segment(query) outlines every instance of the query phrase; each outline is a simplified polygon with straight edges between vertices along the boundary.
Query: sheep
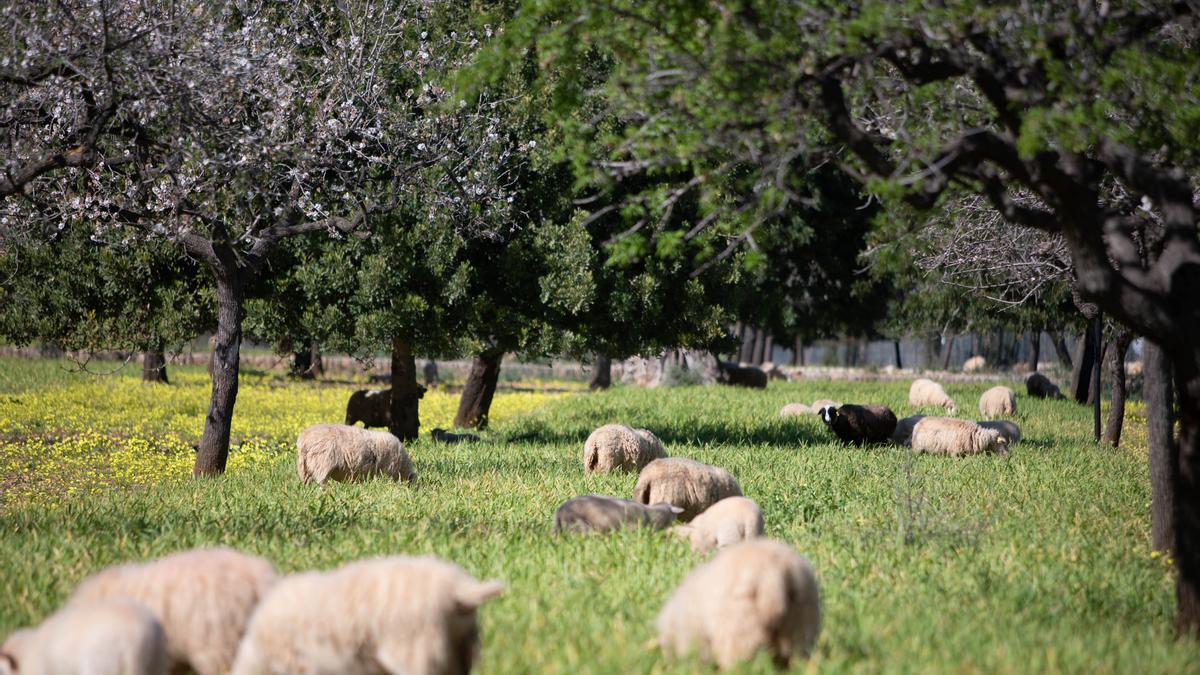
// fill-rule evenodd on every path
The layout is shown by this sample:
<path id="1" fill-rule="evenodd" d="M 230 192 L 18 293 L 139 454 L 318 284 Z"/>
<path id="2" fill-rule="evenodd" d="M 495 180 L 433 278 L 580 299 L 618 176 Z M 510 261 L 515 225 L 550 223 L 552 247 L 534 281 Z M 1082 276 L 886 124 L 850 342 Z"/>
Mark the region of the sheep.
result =
<path id="1" fill-rule="evenodd" d="M 352 426 L 329 424 L 318 424 L 306 428 L 299 435 L 297 441 L 297 469 L 300 479 L 306 483 L 315 482 L 322 486 L 328 480 L 343 481 L 383 474 L 395 480 L 414 481 L 416 477 L 411 460 L 398 438 L 387 432 L 373 431 Z"/>
<path id="2" fill-rule="evenodd" d="M 39 626 L 15 631 L 0 648 L 0 675 L 14 675 L 21 673 L 28 675 L 166 675 L 168 665 L 167 648 L 162 626 L 147 608 L 129 598 L 111 598 L 67 607 L 46 618 Z"/>
<path id="3" fill-rule="evenodd" d="M 177 552 L 146 563 L 134 563 L 111 567 L 85 580 L 75 591 L 67 606 L 73 606 L 105 598 L 128 597 L 144 605 L 161 623 L 166 638 L 168 657 L 175 671 L 187 666 L 200 675 L 215 675 L 228 672 L 252 611 L 276 580 L 276 574 L 272 565 L 264 559 L 223 547 Z"/>
<path id="4" fill-rule="evenodd" d="M 480 440 L 480 436 L 469 433 L 463 433 L 461 434 L 449 432 L 440 428 L 436 428 L 431 431 L 431 437 L 433 441 L 448 443 L 477 442 Z"/>
<path id="5" fill-rule="evenodd" d="M 616 471 L 639 471 L 651 461 L 667 456 L 661 442 L 648 430 L 636 430 L 624 425 L 611 424 L 600 427 L 593 431 L 586 440 L 584 445 L 583 460 L 585 472 L 593 472 L 604 473 Z"/>
<path id="6" fill-rule="evenodd" d="M 686 525 L 678 525 L 672 530 L 675 535 L 688 540 L 694 552 L 706 553 L 716 548 L 722 548 L 749 539 L 762 536 L 764 532 L 764 521 L 761 509 L 754 501 L 748 498 L 735 496 L 723 499 L 712 505 Z"/>
<path id="7" fill-rule="evenodd" d="M 891 438 L 892 442 L 898 445 L 906 446 L 910 444 L 913 430 L 916 424 L 927 416 L 923 414 L 918 414 L 904 418 L 898 421 Z"/>
<path id="8" fill-rule="evenodd" d="M 846 404 L 840 407 L 826 406 L 820 410 L 822 421 L 842 442 L 861 446 L 865 443 L 875 443 L 890 440 L 898 422 L 895 415 L 887 406 Z"/>
<path id="9" fill-rule="evenodd" d="M 458 566 L 434 557 L 395 556 L 354 561 L 333 571 L 292 574 L 279 582 L 254 613 L 230 675 L 374 675 L 383 673 L 421 675 L 466 674 L 479 654 L 477 610 L 484 602 L 504 592 L 502 581 L 478 581 Z"/>
<path id="10" fill-rule="evenodd" d="M 752 539 L 721 550 L 710 561 L 695 568 L 674 591 L 657 617 L 657 643 L 669 657 L 694 651 L 704 660 L 715 660 L 720 668 L 727 669 L 763 650 L 769 653 L 778 667 L 787 667 L 795 654 L 807 655 L 815 644 L 821 625 L 820 589 L 811 563 L 786 544 L 768 539 Z"/>
<path id="11" fill-rule="evenodd" d="M 812 403 L 810 407 L 813 412 L 819 413 L 820 410 L 826 407 L 840 407 L 842 404 L 829 399 L 817 399 Z"/>
<path id="12" fill-rule="evenodd" d="M 917 452 L 955 456 L 993 452 L 1003 455 L 1008 453 L 1007 440 L 998 430 L 983 428 L 971 421 L 940 417 L 926 417 L 918 422 L 914 428 L 911 439 L 911 447 Z"/>
<path id="13" fill-rule="evenodd" d="M 648 527 L 656 529 L 664 529 L 672 524 L 682 509 L 667 503 L 658 503 L 648 506 L 627 499 L 596 495 L 587 495 L 569 499 L 558 507 L 554 514 L 553 533 L 558 534 L 565 531 L 582 532 L 601 532 L 630 527 Z"/>
<path id="14" fill-rule="evenodd" d="M 766 372 L 755 366 L 741 366 L 730 362 L 718 361 L 719 371 L 719 380 L 726 384 L 751 388 L 766 389 L 768 382 L 768 376 Z"/>
<path id="15" fill-rule="evenodd" d="M 769 380 L 787 380 L 787 375 L 778 365 L 768 361 L 761 364 L 760 369 L 766 373 Z"/>
<path id="16" fill-rule="evenodd" d="M 1008 387 L 996 386 L 986 391 L 981 397 L 979 403 L 980 414 L 986 418 L 1015 415 L 1017 409 L 1015 392 Z"/>
<path id="17" fill-rule="evenodd" d="M 1005 439 L 1008 446 L 1021 441 L 1021 433 L 1017 424 L 1011 421 L 1005 420 L 996 420 L 994 421 L 982 421 L 976 422 L 980 427 L 997 430 Z"/>
<path id="18" fill-rule="evenodd" d="M 922 378 L 916 380 L 911 384 L 908 399 L 909 405 L 918 408 L 930 406 L 944 408 L 947 413 L 955 414 L 957 410 L 956 403 L 946 393 L 940 384 L 928 379 Z"/>
<path id="19" fill-rule="evenodd" d="M 1026 382 L 1027 394 L 1033 398 L 1043 399 L 1047 398 L 1056 399 L 1063 399 L 1064 397 L 1058 386 L 1056 385 L 1044 375 L 1038 372 L 1034 372 L 1027 377 Z"/>
<path id="20" fill-rule="evenodd" d="M 966 359 L 963 365 L 963 372 L 968 373 L 976 372 L 985 369 L 987 365 L 986 358 L 980 355 L 976 355 Z"/>
<path id="21" fill-rule="evenodd" d="M 688 522 L 712 505 L 724 498 L 743 494 L 735 478 L 727 470 L 684 458 L 664 458 L 652 461 L 643 468 L 638 477 L 634 492 L 634 500 L 644 505 L 665 502 L 684 509 L 678 516 L 681 521 Z"/>
<path id="22" fill-rule="evenodd" d="M 780 411 L 780 417 L 787 417 L 811 415 L 814 412 L 812 408 L 805 404 L 801 403 L 788 403 Z"/>
<path id="23" fill-rule="evenodd" d="M 345 425 L 354 425 L 359 421 L 363 422 L 365 428 L 377 427 L 388 428 L 391 424 L 391 389 L 381 390 L 359 390 L 352 393 L 347 403 L 345 421 Z"/>

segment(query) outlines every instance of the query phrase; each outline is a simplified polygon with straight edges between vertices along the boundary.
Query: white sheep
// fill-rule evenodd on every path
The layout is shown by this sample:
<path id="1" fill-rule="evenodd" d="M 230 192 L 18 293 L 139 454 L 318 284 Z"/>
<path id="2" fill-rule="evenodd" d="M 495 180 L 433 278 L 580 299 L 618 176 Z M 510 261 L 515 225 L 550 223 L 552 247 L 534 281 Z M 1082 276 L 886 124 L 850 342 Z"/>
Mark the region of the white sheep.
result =
<path id="1" fill-rule="evenodd" d="M 982 421 L 976 422 L 980 427 L 997 430 L 1006 439 L 1008 446 L 1021 441 L 1021 431 L 1017 424 L 1008 420 L 996 420 L 992 421 Z"/>
<path id="2" fill-rule="evenodd" d="M 346 481 L 382 474 L 395 480 L 414 481 L 416 477 L 410 457 L 397 437 L 385 431 L 373 431 L 353 426 L 333 424 L 320 424 L 306 427 L 299 435 L 297 441 L 297 468 L 300 479 L 305 483 L 314 482 L 323 485 L 327 480 Z"/>
<path id="3" fill-rule="evenodd" d="M 680 520 L 687 523 L 713 504 L 727 497 L 743 495 L 736 480 L 727 470 L 684 458 L 663 458 L 650 462 L 640 472 L 634 491 L 634 500 L 645 505 L 666 502 L 684 510 L 679 515 Z"/>
<path id="4" fill-rule="evenodd" d="M 752 658 L 760 649 L 768 652 L 779 666 L 786 667 L 794 655 L 806 655 L 815 644 L 821 625 L 820 593 L 815 573 L 810 562 L 786 544 L 768 539 L 752 539 L 720 550 L 712 560 L 695 568 L 672 594 L 657 618 L 658 644 L 668 656 L 696 652 L 703 660 L 714 660 L 722 668 L 729 668 L 739 662 Z"/>
<path id="5" fill-rule="evenodd" d="M 811 404 L 810 409 L 815 413 L 827 407 L 832 407 L 839 408 L 842 404 L 829 399 L 817 399 Z"/>
<path id="6" fill-rule="evenodd" d="M 586 472 L 638 471 L 651 461 L 667 456 L 665 450 L 657 437 L 650 431 L 643 429 L 634 429 L 624 425 L 610 424 L 599 427 L 590 434 L 584 444 L 583 463 Z"/>
<path id="7" fill-rule="evenodd" d="M 788 403 L 780 411 L 780 417 L 806 416 L 814 414 L 814 410 L 808 405 L 801 403 Z"/>
<path id="8" fill-rule="evenodd" d="M 955 414 L 957 409 L 956 404 L 946 393 L 941 385 L 931 380 L 925 378 L 921 378 L 914 381 L 910 387 L 908 402 L 910 406 L 919 408 L 928 406 L 941 407 L 949 414 Z"/>
<path id="9" fill-rule="evenodd" d="M 556 509 L 554 516 L 553 532 L 557 534 L 564 531 L 585 532 L 601 532 L 630 527 L 648 527 L 656 529 L 664 529 L 672 524 L 682 509 L 666 503 L 658 503 L 647 506 L 630 500 L 598 495 L 586 495 L 567 500 Z"/>
<path id="10" fill-rule="evenodd" d="M 129 598 L 111 598 L 72 605 L 52 614 L 36 627 L 17 630 L 0 647 L 0 675 L 166 675 L 168 666 L 167 648 L 162 626 L 147 608 Z"/>
<path id="11" fill-rule="evenodd" d="M 984 369 L 987 364 L 986 358 L 980 355 L 975 355 L 965 360 L 963 367 L 963 372 L 970 373 L 976 372 Z"/>
<path id="12" fill-rule="evenodd" d="M 151 611 L 161 624 L 167 641 L 168 655 L 175 669 L 189 667 L 200 675 L 216 675 L 228 672 L 252 611 L 276 579 L 275 569 L 267 560 L 226 548 L 213 548 L 178 552 L 146 563 L 134 563 L 111 567 L 88 578 L 76 589 L 69 602 L 69 607 L 105 598 L 126 597 L 137 601 Z"/>
<path id="13" fill-rule="evenodd" d="M 915 425 L 911 439 L 913 451 L 954 456 L 992 452 L 1003 455 L 1008 453 L 1007 440 L 998 430 L 983 428 L 971 421 L 941 417 L 926 417 Z"/>
<path id="14" fill-rule="evenodd" d="M 722 499 L 705 510 L 686 525 L 678 525 L 672 530 L 676 535 L 689 541 L 694 552 L 706 553 L 716 548 L 722 548 L 749 539 L 762 536 L 764 532 L 764 518 L 760 508 L 752 499 L 736 496 Z"/>
<path id="15" fill-rule="evenodd" d="M 397 556 L 356 561 L 329 572 L 312 572 L 290 575 L 279 582 L 255 612 L 230 675 L 444 675 L 468 673 L 479 652 L 477 609 L 505 589 L 500 581 L 477 581 L 458 566 L 435 558 Z"/>
<path id="16" fill-rule="evenodd" d="M 997 386 L 986 390 L 979 400 L 980 414 L 986 418 L 993 418 L 1003 416 L 1010 416 L 1016 414 L 1017 409 L 1016 396 L 1013 390 L 1004 386 Z"/>

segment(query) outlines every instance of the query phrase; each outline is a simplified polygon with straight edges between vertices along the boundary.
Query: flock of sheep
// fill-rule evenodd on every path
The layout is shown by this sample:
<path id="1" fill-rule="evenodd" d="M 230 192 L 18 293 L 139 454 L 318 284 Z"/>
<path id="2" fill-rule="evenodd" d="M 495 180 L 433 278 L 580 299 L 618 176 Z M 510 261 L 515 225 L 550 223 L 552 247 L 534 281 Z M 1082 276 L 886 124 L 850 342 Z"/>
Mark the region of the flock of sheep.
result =
<path id="1" fill-rule="evenodd" d="M 392 556 L 351 562 L 333 571 L 299 573 L 280 578 L 269 561 L 226 548 L 181 551 L 146 563 L 131 563 L 106 569 L 83 581 L 60 610 L 35 627 L 17 630 L 0 647 L 0 675 L 157 675 L 189 669 L 201 675 L 467 673 L 479 654 L 477 608 L 505 590 L 502 581 L 478 581 L 456 565 L 433 557 Z M 717 554 L 692 570 L 667 600 L 657 618 L 657 645 L 668 655 L 694 653 L 725 668 L 765 650 L 779 666 L 811 651 L 821 625 L 820 590 L 812 564 L 787 544 L 764 538 L 764 513 L 727 470 L 682 457 L 671 457 L 653 432 L 610 423 L 593 431 L 584 444 L 583 466 L 585 473 L 637 472 L 632 499 L 588 494 L 567 500 L 553 512 L 553 533 L 602 533 L 632 526 L 669 530 L 699 552 Z M 818 401 L 811 405 L 788 404 L 781 415 L 816 414 L 844 442 L 855 444 L 891 442 L 922 452 L 958 456 L 988 452 L 1003 453 L 1021 437 L 1018 426 L 1009 420 L 974 421 L 919 415 L 898 420 L 887 407 Z M 301 481 L 321 483 L 382 475 L 411 483 L 416 477 L 410 457 L 394 435 L 349 425 L 323 424 L 305 428 L 297 439 L 297 470 Z M 939 384 L 922 378 L 912 383 L 908 403 L 915 408 L 937 407 L 953 415 L 958 407 Z M 1013 416 L 1017 397 L 1007 387 L 993 387 L 979 399 L 983 418 Z M 1062 397 L 1054 385 L 1036 372 L 1027 381 L 1027 392 L 1033 397 Z"/>

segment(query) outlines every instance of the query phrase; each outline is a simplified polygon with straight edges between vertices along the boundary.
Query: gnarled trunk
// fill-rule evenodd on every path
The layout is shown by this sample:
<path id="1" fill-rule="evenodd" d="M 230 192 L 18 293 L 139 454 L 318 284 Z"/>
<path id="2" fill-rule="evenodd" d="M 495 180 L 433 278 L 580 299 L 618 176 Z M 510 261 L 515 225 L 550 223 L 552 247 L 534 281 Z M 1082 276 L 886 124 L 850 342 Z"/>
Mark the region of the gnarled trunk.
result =
<path id="1" fill-rule="evenodd" d="M 489 349 L 482 352 L 475 357 L 461 396 L 460 403 L 454 422 L 456 427 L 483 429 L 487 428 L 490 406 L 497 386 L 503 351 L 498 349 Z"/>
<path id="2" fill-rule="evenodd" d="M 1113 347 L 1110 351 L 1110 367 L 1112 387 L 1112 391 L 1109 414 L 1106 423 L 1103 442 L 1114 447 L 1119 447 L 1122 430 L 1125 407 L 1126 389 L 1126 381 L 1124 363 L 1125 355 L 1132 340 L 1132 333 L 1126 330 L 1121 330 L 1114 340 Z"/>
<path id="3" fill-rule="evenodd" d="M 146 382 L 169 384 L 166 366 L 166 359 L 163 351 L 161 347 L 146 351 L 143 355 L 143 365 L 142 380 Z"/>
<path id="4" fill-rule="evenodd" d="M 212 384 L 210 402 L 202 436 L 196 456 L 193 473 L 194 477 L 213 476 L 223 473 L 228 457 L 233 412 L 237 396 L 245 293 L 244 283 L 236 269 L 236 263 L 231 262 L 223 273 L 218 273 L 216 282 L 218 313 L 217 332 L 213 339 L 213 355 L 210 365 Z"/>
<path id="5" fill-rule="evenodd" d="M 1096 351 L 1094 333 L 1090 330 L 1085 330 L 1076 344 L 1076 350 L 1072 359 L 1073 365 L 1070 391 L 1069 396 L 1082 405 L 1089 401 L 1089 395 L 1091 388 L 1091 373 Z"/>
<path id="6" fill-rule="evenodd" d="M 1072 359 L 1069 351 L 1066 345 L 1063 335 L 1057 331 L 1051 331 L 1051 341 L 1060 363 L 1067 368 L 1072 368 Z"/>
<path id="7" fill-rule="evenodd" d="M 1175 476 L 1178 458 L 1174 428 L 1175 424 L 1173 370 L 1169 360 L 1161 348 L 1147 339 L 1143 352 L 1143 370 L 1144 376 L 1143 393 L 1146 409 L 1149 450 L 1149 469 L 1151 489 L 1151 520 L 1152 546 L 1154 550 L 1168 552 L 1174 550 L 1175 520 Z"/>
<path id="8" fill-rule="evenodd" d="M 411 344 L 405 339 L 397 337 L 392 339 L 391 366 L 391 424 L 389 431 L 402 440 L 415 440 L 419 434 L 419 402 L 426 390 L 417 383 L 415 363 Z"/>
<path id="9" fill-rule="evenodd" d="M 611 385 L 611 359 L 608 355 L 597 354 L 593 366 L 589 389 L 593 391 L 608 389 Z"/>

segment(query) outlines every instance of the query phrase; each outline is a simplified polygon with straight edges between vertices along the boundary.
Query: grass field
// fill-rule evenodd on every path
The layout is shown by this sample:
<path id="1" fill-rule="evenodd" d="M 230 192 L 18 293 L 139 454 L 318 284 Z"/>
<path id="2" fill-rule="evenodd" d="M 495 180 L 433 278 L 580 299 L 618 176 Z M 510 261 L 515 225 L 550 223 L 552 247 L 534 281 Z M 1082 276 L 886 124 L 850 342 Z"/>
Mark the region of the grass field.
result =
<path id="1" fill-rule="evenodd" d="M 581 444 L 592 428 L 615 421 L 653 429 L 671 452 L 727 467 L 764 510 L 768 535 L 789 542 L 814 562 L 822 584 L 825 625 L 815 655 L 793 669 L 829 672 L 1181 672 L 1198 671 L 1197 646 L 1172 640 L 1173 586 L 1167 562 L 1149 549 L 1147 453 L 1137 406 L 1130 409 L 1125 447 L 1115 451 L 1091 444 L 1089 411 L 1068 402 L 1019 400 L 1024 438 L 1007 459 L 914 457 L 896 448 L 851 449 L 834 444 L 816 419 L 779 419 L 783 403 L 817 398 L 884 403 L 907 415 L 906 383 L 773 383 L 766 392 L 725 388 L 627 389 L 568 396 L 510 393 L 497 395 L 493 428 L 479 445 L 442 446 L 423 439 L 409 446 L 421 479 L 416 489 L 382 480 L 320 489 L 301 485 L 295 477 L 293 438 L 303 424 L 340 419 L 349 388 L 245 378 L 235 420 L 235 448 L 226 477 L 197 483 L 186 478 L 208 395 L 202 371 L 175 370 L 175 386 L 144 385 L 126 374 L 101 379 L 65 372 L 54 362 L 1 361 L 0 377 L 0 633 L 45 616 L 86 575 L 108 564 L 195 546 L 223 543 L 271 558 L 282 571 L 332 567 L 361 556 L 430 552 L 459 563 L 476 576 L 506 580 L 509 592 L 483 609 L 483 672 L 687 673 L 699 668 L 692 660 L 668 662 L 643 645 L 653 636 L 653 620 L 669 592 L 701 558 L 664 533 L 641 531 L 594 537 L 551 537 L 550 516 L 559 502 L 581 493 L 631 495 L 636 476 L 586 476 L 581 470 Z M 454 402 L 431 395 L 423 409 L 424 429 L 447 422 Z M 967 412 L 988 384 L 947 387 Z M 772 672 L 766 657 L 746 665 L 746 672 Z"/>

